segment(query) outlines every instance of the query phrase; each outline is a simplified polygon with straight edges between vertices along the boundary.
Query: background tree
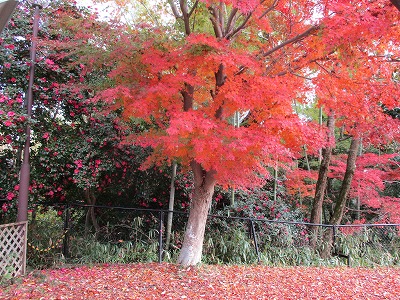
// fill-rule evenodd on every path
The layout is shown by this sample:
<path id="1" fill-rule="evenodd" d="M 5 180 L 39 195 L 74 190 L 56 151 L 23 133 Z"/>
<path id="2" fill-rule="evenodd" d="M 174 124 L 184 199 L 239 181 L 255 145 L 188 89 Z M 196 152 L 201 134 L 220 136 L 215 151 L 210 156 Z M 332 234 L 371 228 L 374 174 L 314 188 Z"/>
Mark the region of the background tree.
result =
<path id="1" fill-rule="evenodd" d="M 108 78 L 105 76 L 111 67 L 103 59 L 97 68 L 88 69 L 80 58 L 75 49 L 89 53 L 94 52 L 92 47 L 98 48 L 101 39 L 96 37 L 94 29 L 101 31 L 102 26 L 111 26 L 99 21 L 86 9 L 78 8 L 69 2 L 57 1 L 43 11 L 34 90 L 35 99 L 33 117 L 31 121 L 33 131 L 31 159 L 32 168 L 30 192 L 30 209 L 39 203 L 54 204 L 66 204 L 70 202 L 78 202 L 90 204 L 110 204 L 110 199 L 118 199 L 114 204 L 150 206 L 159 207 L 165 205 L 169 196 L 162 189 L 168 185 L 168 178 L 157 170 L 138 170 L 141 164 L 148 155 L 148 150 L 121 142 L 133 131 L 140 131 L 144 129 L 141 123 L 130 124 L 121 119 L 121 113 L 110 109 L 99 103 L 87 102 L 96 86 L 107 84 Z M 31 30 L 29 6 L 21 4 L 1 37 L 0 66 L 1 76 L 0 125 L 1 161 L 0 193 L 2 200 L 2 221 L 12 221 L 18 195 L 20 159 L 24 138 L 24 130 L 27 119 L 23 103 L 27 78 L 29 54 L 29 42 Z M 98 224 L 91 209 L 89 215 L 92 224 Z M 94 35 L 88 37 L 88 32 Z"/>
<path id="2" fill-rule="evenodd" d="M 329 53 L 328 60 L 316 62 L 321 73 L 313 80 L 317 87 L 316 92 L 319 104 L 330 116 L 333 112 L 337 121 L 337 125 L 351 140 L 347 165 L 342 182 L 340 192 L 335 199 L 335 206 L 329 223 L 333 225 L 340 224 L 342 220 L 356 166 L 356 160 L 359 153 L 358 149 L 361 142 L 368 145 L 377 145 L 390 143 L 399 133 L 398 124 L 386 114 L 382 106 L 387 104 L 393 108 L 398 106 L 398 82 L 393 76 L 397 71 L 392 57 L 398 57 L 398 51 L 397 46 L 392 49 L 392 44 L 398 44 L 398 34 L 395 28 L 398 24 L 398 12 L 386 3 L 379 3 L 357 2 L 357 5 L 345 6 L 334 4 L 328 6 L 329 10 L 335 12 L 336 16 L 332 18 L 327 16 L 323 21 L 330 30 L 325 33 L 323 39 L 330 41 L 324 45 Z M 312 213 L 312 222 L 319 223 L 322 207 L 320 202 L 326 186 L 317 186 L 316 194 Z M 322 172 L 326 164 L 321 164 L 319 182 L 327 181 L 328 172 Z M 340 37 L 335 34 L 335 29 L 348 32 Z M 330 153 L 325 151 L 323 161 L 326 162 L 329 158 Z M 366 25 L 371 30 L 365 31 Z M 329 252 L 329 247 L 324 248 Z"/>

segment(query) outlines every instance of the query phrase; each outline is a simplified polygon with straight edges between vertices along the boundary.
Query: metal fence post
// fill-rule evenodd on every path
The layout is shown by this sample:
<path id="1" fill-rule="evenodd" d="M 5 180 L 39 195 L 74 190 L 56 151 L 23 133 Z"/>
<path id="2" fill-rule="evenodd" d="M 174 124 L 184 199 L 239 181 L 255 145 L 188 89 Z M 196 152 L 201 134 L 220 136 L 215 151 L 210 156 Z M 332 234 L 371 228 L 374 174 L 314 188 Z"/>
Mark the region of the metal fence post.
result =
<path id="1" fill-rule="evenodd" d="M 162 262 L 163 246 L 163 240 L 162 242 L 163 236 L 163 231 L 164 215 L 164 211 L 160 211 L 159 216 L 159 258 L 158 262 L 160 263 Z"/>
<path id="2" fill-rule="evenodd" d="M 70 219 L 70 209 L 68 203 L 65 209 L 64 222 L 64 226 L 63 231 L 64 229 L 63 245 L 62 252 L 64 257 L 67 258 L 69 257 L 69 237 L 70 223 L 69 225 Z"/>
<path id="3" fill-rule="evenodd" d="M 333 225 L 333 239 L 332 244 L 334 245 L 332 245 L 334 249 L 335 254 L 337 251 L 336 245 L 336 241 L 337 229 L 335 225 Z"/>

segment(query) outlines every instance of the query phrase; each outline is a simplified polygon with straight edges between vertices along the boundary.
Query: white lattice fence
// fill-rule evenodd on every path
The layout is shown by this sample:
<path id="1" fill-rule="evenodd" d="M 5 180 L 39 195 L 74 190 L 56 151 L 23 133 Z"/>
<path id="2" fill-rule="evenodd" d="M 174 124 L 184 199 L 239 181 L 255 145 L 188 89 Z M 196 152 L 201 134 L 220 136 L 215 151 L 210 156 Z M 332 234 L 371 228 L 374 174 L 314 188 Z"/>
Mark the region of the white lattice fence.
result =
<path id="1" fill-rule="evenodd" d="M 13 277 L 25 274 L 26 260 L 27 231 L 27 222 L 19 222 L 10 224 L 0 225 L 0 277 L 7 276 Z"/>

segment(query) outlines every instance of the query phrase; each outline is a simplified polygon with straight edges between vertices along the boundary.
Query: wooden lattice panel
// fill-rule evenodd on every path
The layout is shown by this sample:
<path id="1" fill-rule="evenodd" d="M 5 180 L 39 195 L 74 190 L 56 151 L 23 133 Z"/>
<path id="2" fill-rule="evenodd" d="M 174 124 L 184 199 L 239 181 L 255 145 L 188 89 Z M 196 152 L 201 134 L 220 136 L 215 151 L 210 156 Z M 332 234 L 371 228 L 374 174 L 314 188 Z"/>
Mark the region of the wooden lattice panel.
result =
<path id="1" fill-rule="evenodd" d="M 27 225 L 27 222 L 19 222 L 10 224 L 0 225 L 0 278 L 6 275 L 13 277 L 25 274 L 26 258 Z"/>

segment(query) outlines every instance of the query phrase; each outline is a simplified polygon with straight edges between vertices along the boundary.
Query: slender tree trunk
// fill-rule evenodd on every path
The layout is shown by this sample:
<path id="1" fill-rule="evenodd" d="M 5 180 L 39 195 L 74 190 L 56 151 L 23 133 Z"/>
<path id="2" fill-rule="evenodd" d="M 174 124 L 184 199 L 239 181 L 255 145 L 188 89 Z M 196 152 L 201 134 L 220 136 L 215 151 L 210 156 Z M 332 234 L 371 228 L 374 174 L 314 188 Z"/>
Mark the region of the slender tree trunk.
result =
<path id="1" fill-rule="evenodd" d="M 278 166 L 275 166 L 273 170 L 274 181 L 273 188 L 273 202 L 276 203 L 277 199 L 277 189 L 278 173 L 278 169 L 277 171 Z"/>
<path id="2" fill-rule="evenodd" d="M 89 229 L 89 223 L 91 222 L 94 228 L 95 228 L 96 236 L 100 230 L 100 226 L 98 224 L 95 213 L 95 208 L 93 207 L 89 207 L 86 215 L 85 226 L 85 232 L 88 233 Z M 85 196 L 87 201 L 89 205 L 95 205 L 96 203 L 96 198 L 93 194 L 90 189 L 86 189 L 88 190 L 85 190 Z"/>
<path id="3" fill-rule="evenodd" d="M 166 250 L 168 250 L 170 245 L 171 237 L 172 222 L 173 218 L 173 214 L 172 212 L 174 208 L 175 192 L 175 181 L 177 168 L 177 164 L 174 160 L 172 166 L 172 171 L 170 189 L 169 209 L 167 221 L 166 238 Z"/>
<path id="4" fill-rule="evenodd" d="M 319 115 L 318 119 L 319 121 L 319 125 L 321 125 L 322 127 L 323 121 L 323 110 L 321 106 L 319 110 Z M 320 149 L 319 154 L 319 163 L 321 164 L 323 156 L 322 151 L 322 149 Z"/>
<path id="5" fill-rule="evenodd" d="M 304 155 L 306 162 L 307 170 L 309 171 L 311 170 L 308 156 L 307 151 L 307 149 L 304 145 L 303 149 L 304 151 Z"/>
<path id="6" fill-rule="evenodd" d="M 328 143 L 326 147 L 322 150 L 322 159 L 319 170 L 318 178 L 316 186 L 316 190 L 311 213 L 310 223 L 318 224 L 322 223 L 321 222 L 323 203 L 324 197 L 327 185 L 329 168 L 330 163 L 333 149 L 335 144 L 335 135 L 334 137 L 335 121 L 334 115 L 332 112 L 328 119 L 327 125 L 328 127 Z M 311 226 L 309 232 L 311 237 L 310 242 L 310 246 L 314 249 L 316 245 L 319 226 Z"/>
<path id="7" fill-rule="evenodd" d="M 207 217 L 213 194 L 216 181 L 215 180 L 213 171 L 206 171 L 196 162 L 192 162 L 191 166 L 194 174 L 194 184 L 195 182 L 194 195 L 191 204 L 189 218 L 186 229 L 183 243 L 177 263 L 186 266 L 195 265 L 201 262 L 202 251 Z"/>
<path id="8" fill-rule="evenodd" d="M 347 160 L 346 171 L 342 183 L 341 189 L 338 197 L 336 201 L 334 209 L 333 214 L 330 221 L 330 225 L 339 225 L 343 217 L 348 195 L 356 167 L 356 161 L 358 154 L 360 143 L 361 142 L 359 138 L 353 138 L 351 143 Z M 328 257 L 331 251 L 332 247 L 333 235 L 333 231 L 329 230 L 325 235 L 326 246 L 323 250 L 322 255 L 324 257 Z"/>

